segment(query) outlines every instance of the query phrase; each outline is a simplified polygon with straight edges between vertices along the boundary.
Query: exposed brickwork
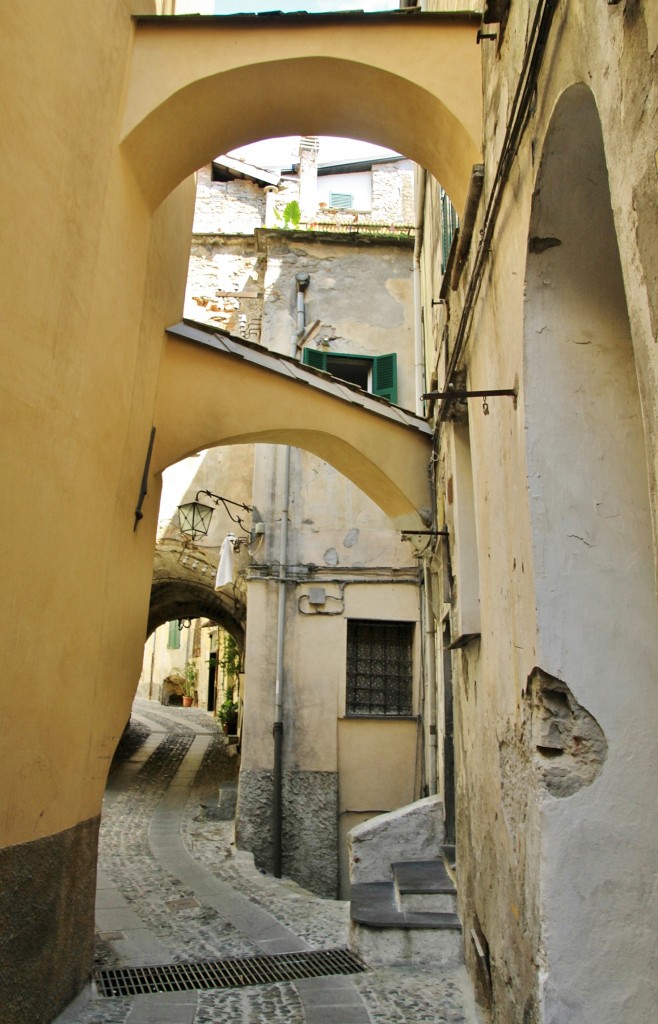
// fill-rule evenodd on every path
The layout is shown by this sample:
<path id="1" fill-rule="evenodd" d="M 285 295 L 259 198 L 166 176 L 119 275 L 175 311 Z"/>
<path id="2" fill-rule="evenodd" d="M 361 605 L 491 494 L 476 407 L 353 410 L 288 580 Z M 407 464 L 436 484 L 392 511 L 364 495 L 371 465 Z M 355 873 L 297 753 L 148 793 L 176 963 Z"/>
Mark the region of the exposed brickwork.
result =
<path id="1" fill-rule="evenodd" d="M 265 214 L 266 194 L 264 188 L 253 182 L 239 179 L 229 182 L 212 182 L 211 177 L 211 169 L 208 165 L 197 172 L 197 196 L 193 229 L 193 234 L 250 232 L 265 224 Z"/>

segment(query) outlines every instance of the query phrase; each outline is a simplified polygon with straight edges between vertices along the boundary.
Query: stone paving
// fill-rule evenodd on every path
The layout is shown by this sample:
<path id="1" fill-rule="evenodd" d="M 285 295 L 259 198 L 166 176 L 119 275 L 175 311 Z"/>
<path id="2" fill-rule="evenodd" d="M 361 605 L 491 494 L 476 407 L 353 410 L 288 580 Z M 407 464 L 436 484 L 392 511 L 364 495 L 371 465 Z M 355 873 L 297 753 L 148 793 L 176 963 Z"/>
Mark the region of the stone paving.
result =
<path id="1" fill-rule="evenodd" d="M 130 728 L 121 742 L 108 782 L 100 837 L 96 958 L 97 967 L 170 962 L 347 945 L 349 910 L 347 902 L 319 899 L 289 880 L 276 880 L 256 869 L 250 856 L 233 846 L 233 822 L 208 820 L 201 805 L 217 796 L 219 783 L 235 780 L 238 762 L 209 714 L 200 710 L 163 707 L 144 700 L 135 701 Z M 376 968 L 362 974 L 221 990 L 113 998 L 101 998 L 91 988 L 59 1018 L 57 1024 L 214 1024 L 227 1021 L 244 1024 L 480 1024 L 465 970 L 415 966 Z"/>

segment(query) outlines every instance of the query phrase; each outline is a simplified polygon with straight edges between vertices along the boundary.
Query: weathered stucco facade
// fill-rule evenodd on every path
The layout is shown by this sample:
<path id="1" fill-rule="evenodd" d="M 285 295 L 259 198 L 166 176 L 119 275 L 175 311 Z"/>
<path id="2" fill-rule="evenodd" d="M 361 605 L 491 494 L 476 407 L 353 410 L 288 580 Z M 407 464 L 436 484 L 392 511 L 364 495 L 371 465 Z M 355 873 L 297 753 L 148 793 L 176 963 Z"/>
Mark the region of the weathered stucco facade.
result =
<path id="1" fill-rule="evenodd" d="M 658 658 L 650 508 L 655 511 L 656 320 L 655 277 L 656 172 L 655 135 L 642 126 L 656 117 L 656 19 L 648 4 L 588 5 L 510 4 L 506 26 L 491 26 L 498 39 L 482 41 L 484 80 L 484 187 L 474 222 L 471 249 L 456 289 L 443 282 L 441 306 L 426 312 L 428 364 L 436 391 L 449 382 L 470 390 L 518 388 L 518 398 L 490 397 L 486 416 L 481 396 L 447 407 L 438 399 L 440 454 L 437 494 L 451 535 L 437 562 L 453 574 L 442 600 L 451 602 L 452 633 L 477 633 L 450 659 L 455 705 L 458 864 L 467 961 L 477 974 L 474 929 L 487 956 L 495 1021 L 615 1021 L 630 1013 L 649 1019 L 657 992 L 635 955 L 655 928 L 657 908 L 651 896 L 647 822 L 656 820 L 651 772 Z M 432 213 L 439 205 L 437 186 L 429 182 L 425 200 L 424 286 L 426 298 L 435 297 L 441 242 Z M 557 8 L 545 40 L 537 45 L 536 101 L 525 110 L 516 88 L 533 46 L 533 20 L 549 16 Z M 459 547 L 469 536 L 476 562 L 464 575 Z M 474 596 L 478 611 L 466 630 L 455 625 Z M 470 510 L 465 524 L 459 501 L 465 483 Z M 506 146 L 519 146 L 506 164 Z M 526 125 L 519 141 L 515 120 Z"/>
<path id="2" fill-rule="evenodd" d="M 289 455 L 289 494 L 285 496 L 286 455 L 280 446 L 257 446 L 253 499 L 259 510 L 267 509 L 264 545 L 252 558 L 248 599 L 253 626 L 247 629 L 247 695 L 238 816 L 238 841 L 254 850 L 259 864 L 272 867 L 272 834 L 261 808 L 271 806 L 272 732 L 278 603 L 281 519 L 287 519 L 283 737 L 284 804 L 283 871 L 316 891 L 335 896 L 339 881 L 339 834 L 343 890 L 347 894 L 345 833 L 362 818 L 412 801 L 421 794 L 421 767 L 417 761 L 420 651 L 419 572 L 413 553 L 381 510 L 335 469 L 308 453 L 294 448 Z M 273 350 L 285 351 L 297 331 L 295 310 L 296 282 L 300 273 L 309 275 L 304 297 L 306 325 L 319 324 L 307 345 L 315 351 L 373 358 L 396 353 L 399 405 L 413 405 L 414 385 L 411 245 L 376 239 L 344 240 L 311 233 L 266 234 L 268 281 L 263 308 L 262 340 Z M 347 624 L 350 619 L 411 622 L 415 631 L 414 714 L 406 720 L 345 719 L 345 680 Z M 318 588 L 326 599 L 313 604 Z M 365 742 L 371 756 L 359 758 Z"/>
<path id="3" fill-rule="evenodd" d="M 190 575 L 211 592 L 221 543 L 232 523 L 219 512 L 209 534 L 184 552 L 175 507 L 204 487 L 254 507 L 248 524 L 260 523 L 260 534 L 244 539 L 233 584 L 217 593 L 228 613 L 231 599 L 240 598 L 234 616 L 246 630 L 243 731 L 237 837 L 241 846 L 253 850 L 258 865 L 272 870 L 276 827 L 273 817 L 273 719 L 277 658 L 284 666 L 282 871 L 313 890 L 327 896 L 349 893 L 345 835 L 354 824 L 417 799 L 426 785 L 422 730 L 420 574 L 414 552 L 375 503 L 327 463 L 305 451 L 264 444 L 214 448 L 165 471 L 153 593 L 160 594 L 166 578 L 178 599 L 190 590 Z M 402 202 L 409 188 L 407 160 L 372 167 L 372 180 L 385 173 L 386 186 L 378 185 L 370 211 L 373 222 L 388 225 L 388 235 L 352 225 L 348 234 L 328 222 L 323 230 L 273 230 L 262 227 L 265 217 L 264 180 L 212 181 L 207 171 L 199 175 L 185 309 L 191 318 L 234 333 L 283 355 L 304 345 L 324 355 L 346 354 L 367 361 L 394 356 L 398 403 L 411 407 L 415 402 L 412 265 L 413 257 L 413 206 Z M 347 624 L 349 619 L 410 623 L 414 631 L 413 704 L 405 718 L 348 718 L 345 713 Z M 184 651 L 166 655 L 169 634 L 165 626 L 147 647 L 140 691 L 157 699 L 171 664 L 184 664 L 192 649 L 193 628 L 183 634 Z M 285 629 L 277 651 L 282 516 L 289 534 L 285 564 Z M 206 704 L 205 645 L 200 645 L 196 662 L 200 671 L 199 700 Z M 319 188 L 308 208 L 312 220 L 318 209 Z"/>
<path id="4" fill-rule="evenodd" d="M 0 741 L 4 787 L 0 817 L 2 971 L 0 1002 L 8 1022 L 50 1021 L 83 984 L 90 966 L 97 824 L 109 761 L 128 714 L 141 661 L 149 604 L 160 470 L 193 452 L 231 436 L 231 417 L 249 413 L 262 434 L 269 430 L 263 406 L 237 401 L 237 360 L 225 374 L 226 406 L 190 408 L 173 382 L 208 367 L 206 356 L 163 332 L 181 318 L 193 207 L 192 171 L 223 151 L 272 133 L 323 132 L 369 138 L 414 157 L 446 189 L 462 217 L 462 247 L 441 296 L 435 185 L 426 187 L 422 279 L 428 391 L 464 381 L 464 390 L 518 389 L 518 396 L 479 398 L 435 402 L 437 524 L 450 532 L 431 558 L 435 612 L 446 647 L 438 665 L 454 692 L 457 856 L 467 961 L 484 978 L 497 1024 L 650 1021 L 657 1005 L 651 959 L 656 930 L 655 861 L 658 821 L 653 760 L 657 716 L 656 655 L 656 138 L 658 14 L 649 0 L 486 3 L 502 18 L 476 46 L 478 20 L 417 15 L 305 18 L 175 24 L 149 19 L 154 3 L 71 1 L 65 6 L 3 4 L 2 89 L 8 98 L 0 196 L 6 260 L 3 278 L 2 466 L 6 545 L 1 588 L 5 673 Z M 323 453 L 397 508 L 366 455 L 368 429 L 354 426 L 354 446 L 323 439 Z M 289 410 L 291 443 L 313 442 L 313 412 L 305 389 Z M 467 202 L 472 165 L 484 165 L 482 196 Z M 25 679 L 41 683 L 38 702 L 25 700 Z M 88 623 L 83 636 L 61 628 L 66 621 Z M 241 96 L 234 110 L 220 100 L 232 91 Z M 153 424 L 157 429 L 151 462 L 145 464 Z M 387 451 L 392 477 L 405 470 Z M 19 645 L 19 638 L 39 633 L 40 644 Z M 484 955 L 476 965 L 474 931 Z"/>

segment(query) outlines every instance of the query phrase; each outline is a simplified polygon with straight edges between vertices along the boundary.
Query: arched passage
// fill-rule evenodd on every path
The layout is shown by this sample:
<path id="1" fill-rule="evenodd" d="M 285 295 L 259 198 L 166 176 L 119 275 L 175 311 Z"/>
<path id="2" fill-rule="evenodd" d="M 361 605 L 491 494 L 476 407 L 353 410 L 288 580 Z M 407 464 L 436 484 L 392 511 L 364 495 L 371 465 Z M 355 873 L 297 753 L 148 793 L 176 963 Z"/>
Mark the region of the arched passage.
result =
<path id="1" fill-rule="evenodd" d="M 233 636 L 241 650 L 244 646 L 244 623 L 245 611 L 244 606 L 233 601 L 229 607 L 229 600 L 214 590 L 211 583 L 203 583 L 178 576 L 165 577 L 155 573 L 150 598 L 147 636 L 161 625 L 178 618 L 206 617 L 216 623 Z"/>
<path id="2" fill-rule="evenodd" d="M 556 1017 L 592 1021 L 629 1015 L 641 1020 L 652 1015 L 641 980 L 649 975 L 650 923 L 643 894 L 652 888 L 642 875 L 656 842 L 657 795 L 650 765 L 657 715 L 655 679 L 658 669 L 651 530 L 645 446 L 631 334 L 610 197 L 604 142 L 595 101 L 588 87 L 578 83 L 559 99 L 548 131 L 534 199 L 530 229 L 525 332 L 526 432 L 537 613 L 537 688 L 533 694 L 533 754 L 544 791 L 543 918 L 549 992 L 544 996 Z M 608 975 L 610 962 L 635 964 L 623 990 L 611 991 Z M 632 936 L 614 925 L 621 908 L 633 922 Z"/>
<path id="3" fill-rule="evenodd" d="M 123 146 L 143 191 L 154 207 L 182 180 L 222 151 L 265 137 L 298 133 L 350 135 L 397 149 L 427 168 L 444 186 L 458 209 L 462 208 L 473 164 L 479 161 L 481 133 L 481 72 L 474 17 L 467 15 L 425 15 L 418 19 L 382 17 L 362 19 L 295 15 L 253 19 L 197 18 L 192 19 L 138 18 L 133 59 L 122 134 Z"/>
<path id="4" fill-rule="evenodd" d="M 293 445 L 311 451 L 338 469 L 378 504 L 400 529 L 422 527 L 424 511 L 429 507 L 428 467 L 431 454 L 431 428 L 426 422 L 385 402 L 329 379 L 328 375 L 230 338 L 214 337 L 214 333 L 185 324 L 169 330 L 160 373 L 156 414 L 157 433 L 152 466 L 154 474 L 193 452 L 218 445 L 264 442 Z"/>

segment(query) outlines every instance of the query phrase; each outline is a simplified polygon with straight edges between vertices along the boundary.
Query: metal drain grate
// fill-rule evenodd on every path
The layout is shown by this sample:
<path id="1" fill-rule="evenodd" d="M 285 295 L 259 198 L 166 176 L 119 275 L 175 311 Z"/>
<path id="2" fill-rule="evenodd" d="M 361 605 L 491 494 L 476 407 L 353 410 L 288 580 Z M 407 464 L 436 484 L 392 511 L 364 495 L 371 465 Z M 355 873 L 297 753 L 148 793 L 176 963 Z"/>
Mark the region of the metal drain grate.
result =
<path id="1" fill-rule="evenodd" d="M 141 994 L 240 987 L 332 975 L 359 973 L 367 969 L 365 963 L 345 948 L 200 961 L 148 966 L 105 969 L 93 972 L 99 995 L 107 997 L 129 996 Z"/>

